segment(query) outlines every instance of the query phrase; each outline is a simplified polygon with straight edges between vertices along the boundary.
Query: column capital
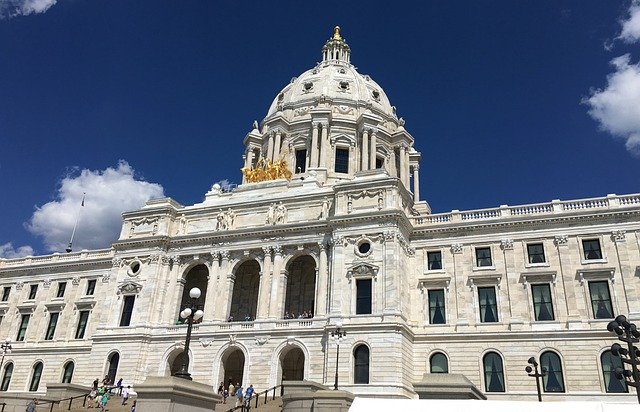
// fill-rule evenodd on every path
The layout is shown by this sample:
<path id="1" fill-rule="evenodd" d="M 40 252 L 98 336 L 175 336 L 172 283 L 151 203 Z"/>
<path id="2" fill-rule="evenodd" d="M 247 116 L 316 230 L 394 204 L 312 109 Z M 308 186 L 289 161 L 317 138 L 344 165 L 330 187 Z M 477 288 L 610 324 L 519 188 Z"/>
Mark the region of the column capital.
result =
<path id="1" fill-rule="evenodd" d="M 226 250 L 219 252 L 222 259 L 228 261 L 230 258 L 230 251 Z"/>

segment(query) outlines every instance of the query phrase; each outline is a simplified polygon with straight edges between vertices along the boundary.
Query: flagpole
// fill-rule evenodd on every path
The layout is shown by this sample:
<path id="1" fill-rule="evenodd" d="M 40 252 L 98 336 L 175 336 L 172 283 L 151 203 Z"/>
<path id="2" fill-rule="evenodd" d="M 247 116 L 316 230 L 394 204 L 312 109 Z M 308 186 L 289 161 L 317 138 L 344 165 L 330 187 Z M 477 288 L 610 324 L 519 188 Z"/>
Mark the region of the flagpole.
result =
<path id="1" fill-rule="evenodd" d="M 72 252 L 72 247 L 73 241 L 77 227 L 79 219 L 80 211 L 82 209 L 78 209 L 78 212 L 77 212 L 75 221 L 71 236 L 70 241 L 66 249 L 67 254 L 68 253 Z M 86 193 L 83 193 L 83 199 L 82 197 L 81 207 L 85 207 L 84 206 L 85 197 Z"/>

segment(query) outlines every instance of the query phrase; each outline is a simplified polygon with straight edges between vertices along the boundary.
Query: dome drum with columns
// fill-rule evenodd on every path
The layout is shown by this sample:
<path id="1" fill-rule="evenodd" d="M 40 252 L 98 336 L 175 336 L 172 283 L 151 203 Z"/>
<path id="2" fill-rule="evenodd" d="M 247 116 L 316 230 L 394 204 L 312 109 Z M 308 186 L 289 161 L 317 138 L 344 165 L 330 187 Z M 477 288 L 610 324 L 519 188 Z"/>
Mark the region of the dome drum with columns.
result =
<path id="1" fill-rule="evenodd" d="M 420 153 L 413 148 L 414 138 L 404 129 L 404 120 L 397 117 L 395 107 L 391 105 L 383 89 L 367 75 L 361 75 L 350 62 L 350 48 L 340 33 L 340 28 L 336 27 L 333 35 L 322 48 L 322 62 L 291 81 L 275 98 L 259 128 L 256 122 L 253 129 L 245 138 L 245 168 L 253 167 L 260 157 L 273 161 L 286 157 L 294 177 L 302 178 L 311 172 L 324 184 L 353 178 L 358 172 L 381 169 L 393 177 L 397 177 L 414 196 L 415 202 L 419 200 L 419 172 Z"/>

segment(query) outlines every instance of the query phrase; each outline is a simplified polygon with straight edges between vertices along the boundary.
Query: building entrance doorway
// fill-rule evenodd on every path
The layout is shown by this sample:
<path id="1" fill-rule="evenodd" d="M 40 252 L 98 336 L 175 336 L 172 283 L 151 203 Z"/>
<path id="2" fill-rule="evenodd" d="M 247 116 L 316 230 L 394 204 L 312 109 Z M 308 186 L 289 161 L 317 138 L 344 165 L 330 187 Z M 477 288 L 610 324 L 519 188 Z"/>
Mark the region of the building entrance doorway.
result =
<path id="1" fill-rule="evenodd" d="M 282 381 L 291 380 L 300 381 L 304 379 L 304 371 L 305 357 L 303 352 L 300 348 L 294 347 L 281 356 Z"/>
<path id="2" fill-rule="evenodd" d="M 223 358 L 223 368 L 224 384 L 226 388 L 230 381 L 235 385 L 236 387 L 238 383 L 243 384 L 243 378 L 245 359 L 244 353 L 240 349 L 236 349 L 226 354 Z"/>

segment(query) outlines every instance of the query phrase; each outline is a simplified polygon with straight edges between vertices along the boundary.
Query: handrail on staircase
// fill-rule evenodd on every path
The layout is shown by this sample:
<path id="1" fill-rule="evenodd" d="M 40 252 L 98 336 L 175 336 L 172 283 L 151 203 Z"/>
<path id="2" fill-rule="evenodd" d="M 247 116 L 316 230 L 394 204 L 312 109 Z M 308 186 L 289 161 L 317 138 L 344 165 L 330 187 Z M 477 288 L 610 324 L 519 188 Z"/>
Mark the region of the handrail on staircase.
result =
<path id="1" fill-rule="evenodd" d="M 261 392 L 253 394 L 249 399 L 245 399 L 242 404 L 233 408 L 227 410 L 226 412 L 231 412 L 238 411 L 245 412 L 250 410 L 252 400 L 255 399 L 255 408 L 259 407 L 259 400 L 262 395 L 264 395 L 264 404 L 266 404 L 268 400 L 270 391 L 272 393 L 271 400 L 275 400 L 276 396 L 276 390 L 279 389 L 280 397 L 284 395 L 285 384 L 280 384 Z"/>

